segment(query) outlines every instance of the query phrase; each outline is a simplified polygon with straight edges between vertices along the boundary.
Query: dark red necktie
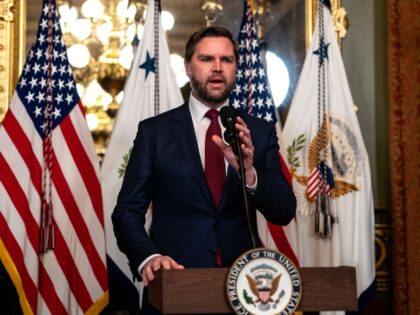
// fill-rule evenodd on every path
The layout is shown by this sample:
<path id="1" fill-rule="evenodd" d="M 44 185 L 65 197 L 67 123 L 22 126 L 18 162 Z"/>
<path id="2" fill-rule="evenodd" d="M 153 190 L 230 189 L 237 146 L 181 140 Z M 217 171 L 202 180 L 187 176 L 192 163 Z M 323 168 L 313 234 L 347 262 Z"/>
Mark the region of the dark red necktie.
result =
<path id="1" fill-rule="evenodd" d="M 213 135 L 217 135 L 221 137 L 221 129 L 218 120 L 219 113 L 216 109 L 211 109 L 206 113 L 206 117 L 208 117 L 211 121 L 206 133 L 205 146 L 205 177 L 212 195 L 213 200 L 216 207 L 217 207 L 220 201 L 222 194 L 223 187 L 225 179 L 225 165 L 224 156 L 219 147 L 213 142 L 212 137 Z"/>
<path id="2" fill-rule="evenodd" d="M 206 133 L 205 146 L 205 175 L 215 206 L 217 207 L 220 201 L 223 189 L 225 178 L 225 165 L 224 156 L 219 147 L 213 142 L 212 137 L 213 135 L 217 135 L 221 137 L 221 129 L 218 121 L 219 111 L 212 109 L 205 114 L 211 121 Z M 222 267 L 222 260 L 220 248 L 218 248 L 216 252 L 216 260 L 217 266 Z"/>

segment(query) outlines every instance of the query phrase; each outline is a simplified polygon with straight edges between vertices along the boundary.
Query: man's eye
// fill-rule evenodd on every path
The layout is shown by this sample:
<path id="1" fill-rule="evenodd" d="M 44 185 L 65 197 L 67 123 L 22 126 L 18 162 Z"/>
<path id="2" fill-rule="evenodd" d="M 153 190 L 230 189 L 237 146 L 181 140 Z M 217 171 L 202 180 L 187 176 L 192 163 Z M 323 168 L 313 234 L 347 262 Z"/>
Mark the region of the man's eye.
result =
<path id="1" fill-rule="evenodd" d="M 211 60 L 211 58 L 209 57 L 202 57 L 200 60 L 203 62 L 210 62 Z"/>
<path id="2" fill-rule="evenodd" d="M 222 62 L 230 64 L 233 63 L 233 59 L 231 58 L 222 58 Z"/>

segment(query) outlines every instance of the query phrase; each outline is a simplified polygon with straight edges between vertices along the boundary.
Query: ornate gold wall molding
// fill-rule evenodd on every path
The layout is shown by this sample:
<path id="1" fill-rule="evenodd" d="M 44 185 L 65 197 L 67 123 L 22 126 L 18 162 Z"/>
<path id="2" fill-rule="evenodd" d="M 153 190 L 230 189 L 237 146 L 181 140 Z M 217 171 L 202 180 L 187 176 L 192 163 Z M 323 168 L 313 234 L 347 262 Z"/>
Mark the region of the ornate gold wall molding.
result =
<path id="1" fill-rule="evenodd" d="M 0 122 L 2 121 L 6 112 L 17 82 L 24 60 L 25 43 L 26 7 L 26 0 L 0 0 Z"/>
<path id="2" fill-rule="evenodd" d="M 390 223 L 376 223 L 375 226 L 375 239 L 376 261 L 376 274 L 377 288 L 378 292 L 390 292 L 391 288 L 391 257 L 391 228 Z"/>
<path id="3" fill-rule="evenodd" d="M 339 45 L 346 35 L 349 24 L 346 10 L 341 4 L 341 0 L 331 0 L 331 7 L 333 23 L 336 32 Z M 306 0 L 306 45 L 308 48 L 311 41 L 315 26 L 316 18 L 316 11 L 318 0 Z"/>

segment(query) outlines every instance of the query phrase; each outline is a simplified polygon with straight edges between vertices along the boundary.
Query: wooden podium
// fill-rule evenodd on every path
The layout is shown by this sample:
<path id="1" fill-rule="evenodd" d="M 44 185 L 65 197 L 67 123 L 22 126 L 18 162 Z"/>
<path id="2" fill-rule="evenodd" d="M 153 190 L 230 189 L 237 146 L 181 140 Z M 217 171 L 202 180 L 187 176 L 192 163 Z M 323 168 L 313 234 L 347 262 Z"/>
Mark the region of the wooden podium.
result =
<path id="1" fill-rule="evenodd" d="M 164 314 L 201 314 L 212 313 L 216 314 L 233 312 L 227 297 L 226 288 L 227 268 L 215 268 L 201 269 L 168 270 L 162 270 L 157 273 L 155 281 L 149 286 L 149 302 Z M 357 300 L 355 267 L 344 267 L 306 268 L 300 268 L 302 287 L 302 292 L 298 310 L 303 311 L 333 311 L 338 310 L 357 311 Z"/>

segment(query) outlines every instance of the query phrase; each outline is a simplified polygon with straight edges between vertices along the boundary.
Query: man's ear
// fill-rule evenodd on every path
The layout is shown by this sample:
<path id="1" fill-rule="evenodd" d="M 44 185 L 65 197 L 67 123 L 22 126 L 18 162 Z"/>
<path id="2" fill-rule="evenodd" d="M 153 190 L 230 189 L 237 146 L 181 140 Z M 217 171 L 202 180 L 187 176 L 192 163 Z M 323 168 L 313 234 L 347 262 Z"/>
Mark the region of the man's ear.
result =
<path id="1" fill-rule="evenodd" d="M 184 66 L 187 76 L 190 77 L 191 73 L 191 67 L 190 63 L 184 62 Z"/>

